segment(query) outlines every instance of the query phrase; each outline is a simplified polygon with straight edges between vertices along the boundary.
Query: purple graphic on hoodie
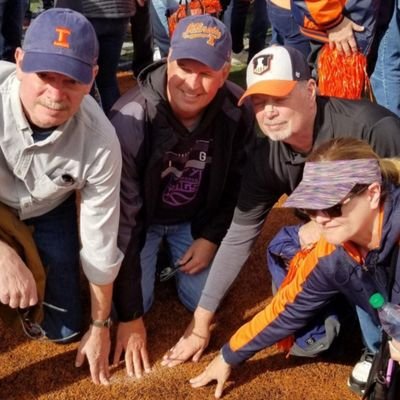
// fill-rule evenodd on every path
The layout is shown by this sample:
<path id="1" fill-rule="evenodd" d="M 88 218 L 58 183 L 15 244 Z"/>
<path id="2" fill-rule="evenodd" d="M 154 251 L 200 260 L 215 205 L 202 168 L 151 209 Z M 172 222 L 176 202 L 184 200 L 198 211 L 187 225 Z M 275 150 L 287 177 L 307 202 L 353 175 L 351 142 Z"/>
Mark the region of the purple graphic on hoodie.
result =
<path id="1" fill-rule="evenodd" d="M 197 140 L 193 146 L 189 151 L 180 154 L 170 151 L 166 153 L 166 160 L 167 165 L 162 174 L 162 179 L 168 179 L 167 183 L 162 193 L 162 201 L 172 207 L 177 207 L 188 204 L 196 198 L 202 179 L 204 170 L 207 164 L 211 164 L 211 159 L 208 155 L 210 140 Z"/>

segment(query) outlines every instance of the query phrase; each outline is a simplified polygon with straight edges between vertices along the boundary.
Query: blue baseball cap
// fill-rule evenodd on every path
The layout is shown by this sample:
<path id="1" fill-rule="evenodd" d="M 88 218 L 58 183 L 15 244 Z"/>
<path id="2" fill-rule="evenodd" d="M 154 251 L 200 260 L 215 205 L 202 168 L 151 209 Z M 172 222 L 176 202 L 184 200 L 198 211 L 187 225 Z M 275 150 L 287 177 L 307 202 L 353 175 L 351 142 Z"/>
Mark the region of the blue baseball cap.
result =
<path id="1" fill-rule="evenodd" d="M 226 62 L 230 62 L 231 57 L 232 41 L 230 33 L 224 24 L 216 18 L 206 14 L 186 17 L 181 20 L 177 25 L 171 39 L 170 55 L 169 59 L 173 61 L 181 59 L 190 59 L 201 62 L 216 71 L 221 69 Z"/>
<path id="2" fill-rule="evenodd" d="M 58 8 L 52 8 L 42 13 L 32 21 L 25 35 L 22 48 L 24 51 L 24 55 L 21 66 L 22 71 L 26 73 L 45 72 L 54 72 L 62 74 L 82 83 L 89 84 L 93 77 L 93 68 L 97 63 L 99 47 L 96 34 L 92 25 L 83 15 L 70 9 Z"/>

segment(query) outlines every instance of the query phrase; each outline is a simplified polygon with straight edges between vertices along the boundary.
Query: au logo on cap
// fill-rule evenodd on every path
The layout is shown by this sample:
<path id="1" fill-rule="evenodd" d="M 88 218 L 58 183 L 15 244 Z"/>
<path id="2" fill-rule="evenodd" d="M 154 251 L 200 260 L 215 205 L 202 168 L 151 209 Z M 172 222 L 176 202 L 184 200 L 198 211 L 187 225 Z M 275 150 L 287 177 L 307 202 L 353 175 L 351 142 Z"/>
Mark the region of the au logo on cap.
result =
<path id="1" fill-rule="evenodd" d="M 57 40 L 53 41 L 53 45 L 57 47 L 70 48 L 69 40 L 70 34 L 71 36 L 71 31 L 69 28 L 63 27 L 56 27 L 55 30 L 57 32 L 58 36 Z"/>
<path id="2" fill-rule="evenodd" d="M 253 72 L 254 74 L 261 75 L 270 70 L 271 65 L 271 61 L 274 55 L 268 54 L 264 55 L 261 55 L 253 59 Z"/>

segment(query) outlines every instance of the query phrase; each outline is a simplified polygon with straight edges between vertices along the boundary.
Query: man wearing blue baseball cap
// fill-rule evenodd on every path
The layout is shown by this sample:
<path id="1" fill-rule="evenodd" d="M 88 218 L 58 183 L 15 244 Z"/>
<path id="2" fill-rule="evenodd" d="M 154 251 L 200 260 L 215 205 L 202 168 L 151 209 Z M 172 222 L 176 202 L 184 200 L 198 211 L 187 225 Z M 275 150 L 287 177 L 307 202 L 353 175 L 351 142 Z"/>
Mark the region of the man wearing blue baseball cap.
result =
<path id="1" fill-rule="evenodd" d="M 120 323 L 118 329 L 114 363 L 118 362 L 123 350 L 128 374 L 139 377 L 150 368 L 146 345 L 146 335 L 142 315 L 148 311 L 153 303 L 157 256 L 160 243 L 164 241 L 170 254 L 170 264 L 164 265 L 160 278 L 164 280 L 174 276 L 179 299 L 189 311 L 195 309 L 217 248 L 230 223 L 240 186 L 242 165 L 245 158 L 245 150 L 252 136 L 253 114 L 247 104 L 238 108 L 237 103 L 243 91 L 238 86 L 226 80 L 230 70 L 231 37 L 224 24 L 211 15 L 189 16 L 180 21 L 173 35 L 168 59 L 152 64 L 139 75 L 138 85 L 119 100 L 112 110 L 111 119 L 119 137 L 123 153 L 123 171 L 121 183 L 121 216 L 119 232 L 119 245 L 125 256 L 114 290 L 114 300 Z"/>
<path id="2" fill-rule="evenodd" d="M 89 282 L 91 302 L 91 324 L 81 341 L 75 365 L 80 367 L 86 355 L 94 383 L 107 384 L 109 378 L 108 359 L 110 344 L 109 329 L 113 282 L 119 270 L 123 255 L 116 245 L 119 216 L 119 190 L 121 166 L 120 148 L 114 129 L 97 104 L 88 94 L 97 72 L 98 45 L 95 32 L 87 19 L 77 12 L 68 9 L 54 8 L 43 13 L 35 19 L 26 32 L 23 47 L 16 50 L 16 65 L 4 62 L 0 62 L 0 168 L 1 174 L 0 203 L 18 223 L 22 221 L 33 230 L 33 239 L 45 271 L 45 290 L 43 294 L 28 267 L 29 259 L 19 246 L 0 241 L 0 302 L 19 311 L 24 331 L 32 338 L 45 338 L 57 342 L 68 342 L 78 338 L 82 331 L 82 313 L 80 300 L 79 267 L 80 263 Z M 32 322 L 31 308 L 36 305 L 43 308 L 43 320 Z M 79 218 L 77 218 L 75 191 L 79 191 Z"/>

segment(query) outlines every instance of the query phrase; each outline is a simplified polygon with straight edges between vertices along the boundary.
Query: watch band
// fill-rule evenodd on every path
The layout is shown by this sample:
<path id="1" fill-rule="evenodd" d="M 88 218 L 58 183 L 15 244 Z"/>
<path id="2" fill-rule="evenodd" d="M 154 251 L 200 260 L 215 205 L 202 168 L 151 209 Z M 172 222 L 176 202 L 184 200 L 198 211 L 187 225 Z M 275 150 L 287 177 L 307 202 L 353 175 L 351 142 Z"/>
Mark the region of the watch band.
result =
<path id="1" fill-rule="evenodd" d="M 104 320 L 93 320 L 92 318 L 90 324 L 96 327 L 103 328 L 107 328 L 111 327 L 112 323 L 112 321 L 110 317 Z"/>

